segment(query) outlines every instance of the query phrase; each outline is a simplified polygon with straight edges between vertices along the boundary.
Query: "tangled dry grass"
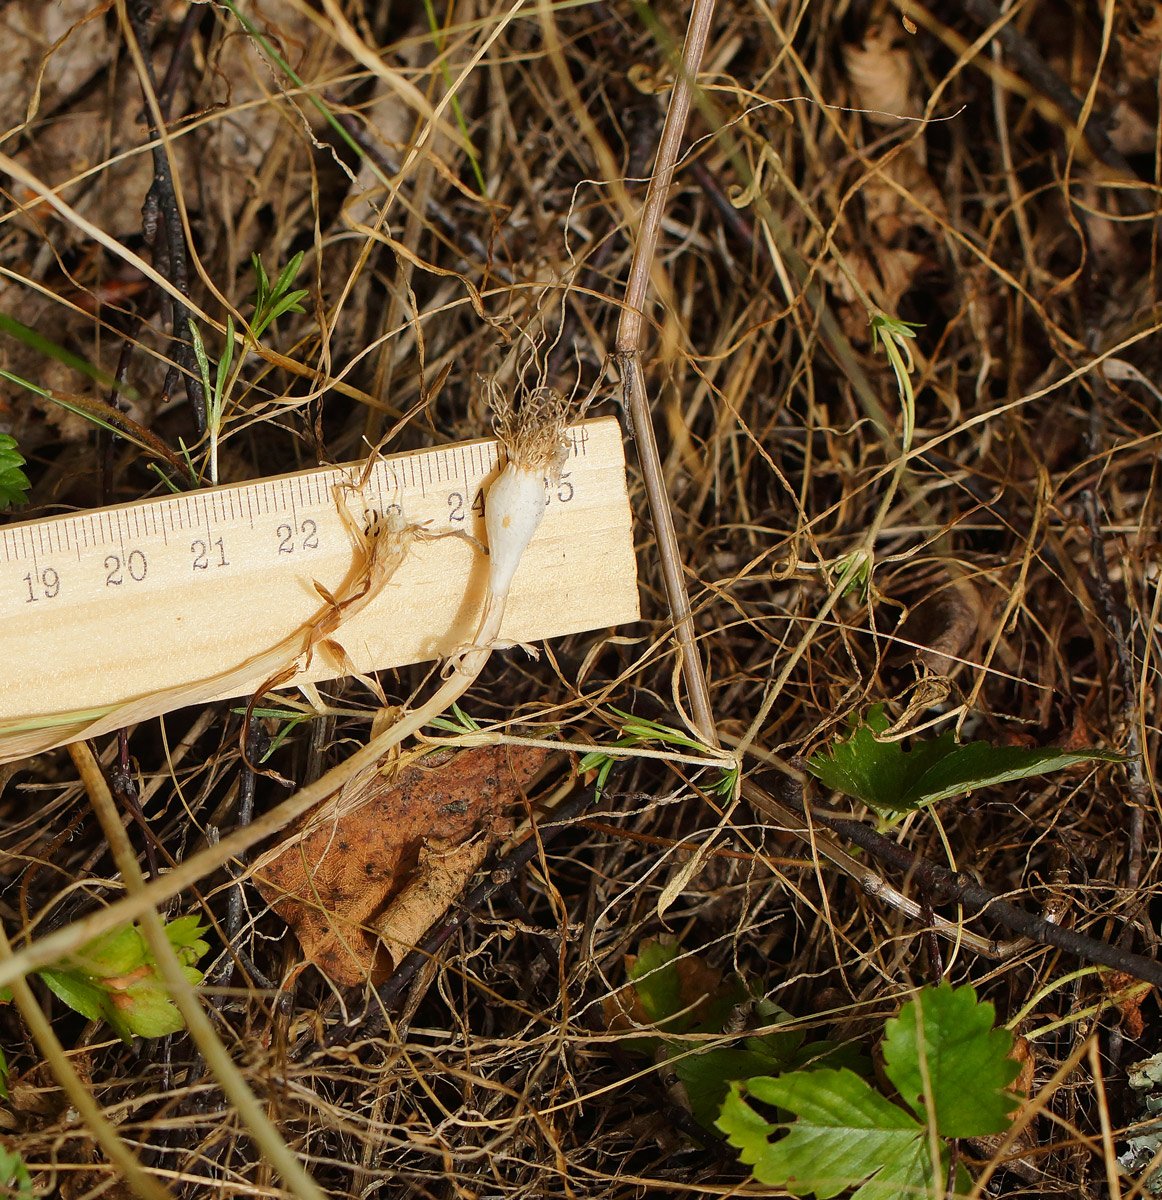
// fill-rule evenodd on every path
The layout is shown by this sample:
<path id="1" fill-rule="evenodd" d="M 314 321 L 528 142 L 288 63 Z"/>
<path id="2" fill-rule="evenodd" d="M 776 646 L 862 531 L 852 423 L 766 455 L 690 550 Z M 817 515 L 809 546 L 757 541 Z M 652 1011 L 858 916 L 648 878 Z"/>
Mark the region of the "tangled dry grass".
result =
<path id="1" fill-rule="evenodd" d="M 1156 954 L 1161 816 L 1153 777 L 1159 736 L 1158 263 L 1160 7 L 1149 0 L 888 3 L 884 0 L 722 0 L 714 19 L 652 271 L 643 365 L 713 719 L 724 742 L 749 741 L 745 777 L 790 801 L 770 758 L 810 753 L 872 702 L 887 701 L 901 728 L 938 725 L 1001 743 L 1111 746 L 1140 756 L 1132 764 L 999 787 L 905 820 L 890 836 L 911 853 L 965 872 L 1026 908 L 1150 957 Z M 0 310 L 133 386 L 127 401 L 10 338 L 3 367 L 52 391 L 112 403 L 171 447 L 198 442 L 196 397 L 170 366 L 188 367 L 160 291 L 87 225 L 174 276 L 160 222 L 180 220 L 192 306 L 219 321 L 253 291 L 252 252 L 270 267 L 304 251 L 305 313 L 280 319 L 248 363 L 220 445 L 221 478 L 231 481 L 480 435 L 487 427 L 481 386 L 522 333 L 543 339 L 544 382 L 620 412 L 615 327 L 687 18 L 683 6 L 465 2 L 440 8 L 287 0 L 209 4 L 9 3 L 0 15 L 6 211 L 0 224 Z M 936 940 L 918 919 L 885 904 L 746 800 L 722 801 L 695 769 L 635 760 L 409 980 L 385 1028 L 357 1024 L 363 996 L 327 985 L 236 865 L 183 892 L 171 909 L 205 913 L 215 948 L 204 994 L 216 1030 L 277 1132 L 329 1196 L 756 1195 L 731 1156 L 693 1138 L 680 1100 L 650 1063 L 626 1054 L 602 1013 L 640 940 L 665 934 L 717 967 L 741 971 L 804 1026 L 840 1038 L 864 1038 L 914 987 L 942 976 L 973 983 L 1025 1040 L 1036 1106 L 1016 1146 L 962 1146 L 966 1159 L 992 1162 L 989 1195 L 1116 1196 L 1120 1129 L 1138 1119 L 1125 1068 L 1159 1049 L 1157 998 L 1111 1006 L 1111 980 L 1042 945 L 988 943 L 1005 932 L 943 907 L 976 941 Z M 38 992 L 68 1058 L 118 1136 L 154 1180 L 184 1197 L 292 1194 L 186 1034 L 127 1045 Z M 478 722 L 598 741 L 617 735 L 609 704 L 680 727 L 687 702 L 639 473 L 632 466 L 644 621 L 555 643 L 540 664 L 496 654 L 465 705 Z M 238 714 L 222 704 L 181 711 L 94 747 L 108 768 L 134 780 L 143 817 L 126 826 L 136 852 L 161 873 L 286 794 L 241 761 Z M 66 752 L 6 767 L 0 809 L 2 920 L 16 950 L 122 894 L 121 873 Z M 131 1195 L 15 1010 L 4 1009 L 0 1036 L 12 1073 L 0 1127 L 48 1194 Z M 7 386 L 1 416 L 32 464 L 34 515 L 139 498 L 159 489 L 139 450 L 50 401 Z M 270 760 L 285 778 L 307 783 L 369 737 L 368 693 L 355 683 L 324 688 L 334 713 L 300 725 Z M 870 307 L 915 324 L 915 429 L 906 459 L 896 377 L 871 344 Z M 156 170 L 140 73 L 150 66 L 175 210 L 140 213 Z M 874 530 L 868 588 L 839 594 L 836 576 Z M 388 700 L 403 703 L 427 676 L 423 668 L 382 673 Z M 859 859 L 910 896 L 903 873 Z M 568 793 L 566 764 L 537 793 Z"/>

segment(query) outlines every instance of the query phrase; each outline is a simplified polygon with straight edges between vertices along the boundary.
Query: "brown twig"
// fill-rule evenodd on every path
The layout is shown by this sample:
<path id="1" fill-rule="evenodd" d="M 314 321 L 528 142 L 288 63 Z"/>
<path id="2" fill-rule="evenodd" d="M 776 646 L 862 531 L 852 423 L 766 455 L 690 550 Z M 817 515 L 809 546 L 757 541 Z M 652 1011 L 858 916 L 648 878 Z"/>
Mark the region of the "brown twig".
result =
<path id="1" fill-rule="evenodd" d="M 694 0 L 684 45 L 681 66 L 674 86 L 643 208 L 616 339 L 616 355 L 622 379 L 625 411 L 629 414 L 651 515 L 673 627 L 682 655 L 682 669 L 695 726 L 708 745 L 717 745 L 717 735 L 685 581 L 682 560 L 657 445 L 641 359 L 641 343 L 649 279 L 670 188 L 714 11 L 714 0 Z"/>

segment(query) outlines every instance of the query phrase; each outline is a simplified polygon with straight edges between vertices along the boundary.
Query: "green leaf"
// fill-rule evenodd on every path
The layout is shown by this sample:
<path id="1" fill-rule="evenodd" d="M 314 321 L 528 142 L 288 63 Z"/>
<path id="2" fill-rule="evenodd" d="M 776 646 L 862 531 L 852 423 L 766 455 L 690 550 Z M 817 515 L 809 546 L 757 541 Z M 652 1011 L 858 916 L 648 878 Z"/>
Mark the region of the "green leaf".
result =
<path id="1" fill-rule="evenodd" d="M 0 1194 L 20 1200 L 33 1200 L 35 1195 L 30 1174 L 19 1152 L 0 1144 Z"/>
<path id="2" fill-rule="evenodd" d="M 180 1030 L 184 1023 L 159 973 L 157 963 L 140 929 L 132 924 L 100 936 L 61 964 L 38 972 L 48 988 L 67 1005 L 90 1020 L 106 1020 L 127 1043 L 134 1036 L 157 1037 Z M 167 936 L 179 959 L 185 976 L 193 985 L 201 982 L 202 974 L 194 964 L 208 951 L 209 945 L 201 936 L 204 928 L 195 914 L 177 918 L 165 926 Z"/>
<path id="3" fill-rule="evenodd" d="M 794 1195 L 814 1194 L 821 1200 L 828 1200 L 846 1189 L 860 1184 L 852 1200 L 899 1200 L 910 1195 L 930 1195 L 935 1176 L 926 1128 L 910 1115 L 875 1092 L 864 1079 L 848 1070 L 825 1069 L 749 1079 L 745 1088 L 756 1099 L 799 1114 L 784 1136 L 772 1143 L 769 1137 L 776 1129 L 746 1104 L 737 1085 L 726 1098 L 717 1124 L 761 1183 L 789 1190 Z M 939 1169 L 943 1180 L 947 1165 L 942 1162 Z"/>
<path id="4" fill-rule="evenodd" d="M 4 313 L 0 313 L 0 331 L 17 339 L 33 350 L 53 359 L 93 380 L 103 388 L 120 389 L 121 394 L 131 399 L 137 399 L 136 390 L 118 382 L 114 377 L 94 366 L 80 356 L 60 346 L 47 337 Z"/>
<path id="5" fill-rule="evenodd" d="M 26 461 L 18 450 L 15 438 L 7 434 L 0 434 L 0 511 L 27 503 L 27 493 L 30 483 L 22 468 Z"/>
<path id="6" fill-rule="evenodd" d="M 272 291 L 275 297 L 283 296 L 287 291 L 300 270 L 305 251 L 299 251 L 290 259 L 280 274 Z M 305 290 L 301 295 L 306 295 Z"/>
<path id="7" fill-rule="evenodd" d="M 636 1001 L 634 1016 L 655 1026 L 663 1036 L 628 1038 L 622 1048 L 655 1057 L 662 1051 L 675 1076 L 685 1085 L 692 1115 L 706 1128 L 711 1128 L 731 1082 L 804 1066 L 863 1066 L 857 1048 L 828 1042 L 805 1043 L 806 1032 L 800 1027 L 776 1028 L 760 1035 L 729 1035 L 724 1033 L 738 1010 L 745 1005 L 762 1025 L 791 1023 L 792 1017 L 773 1003 L 752 995 L 744 980 L 737 975 L 725 976 L 697 955 L 682 953 L 679 946 L 648 939 L 639 946 L 637 956 L 626 963 Z M 723 1034 L 720 1042 L 704 1042 L 682 1036 L 692 1034 Z"/>
<path id="8" fill-rule="evenodd" d="M 235 331 L 232 316 L 228 314 L 226 320 L 225 336 L 222 353 L 218 361 L 213 396 L 216 405 L 220 411 L 225 401 L 225 389 L 235 349 L 234 337 Z"/>
<path id="9" fill-rule="evenodd" d="M 200 377 L 206 397 L 212 397 L 213 393 L 211 382 L 209 361 L 201 335 L 192 319 L 188 325 L 195 357 L 198 364 Z"/>
<path id="10" fill-rule="evenodd" d="M 1008 1029 L 993 1029 L 995 1014 L 992 1003 L 978 1002 L 973 988 L 967 985 L 954 989 L 945 982 L 936 988 L 925 988 L 886 1024 L 883 1051 L 885 1072 L 908 1106 L 922 1119 L 931 1112 L 939 1135 L 951 1138 L 978 1137 L 1004 1132 L 1009 1126 L 1011 1110 L 1020 1103 L 1018 1095 L 1006 1089 L 1020 1071 L 1019 1065 L 1008 1056 L 1013 1041 Z"/>
<path id="11" fill-rule="evenodd" d="M 106 1018 L 105 991 L 78 974 L 70 971 L 59 971 L 45 968 L 39 972 L 40 977 L 52 993 L 72 1009 L 90 1020 L 100 1020 Z"/>
<path id="12" fill-rule="evenodd" d="M 750 998 L 744 982 L 735 975 L 724 980 L 720 972 L 710 967 L 697 955 L 682 955 L 677 945 L 664 945 L 651 939 L 639 945 L 638 955 L 627 971 L 649 1020 L 666 1033 L 719 1032 L 734 1008 Z"/>
<path id="13" fill-rule="evenodd" d="M 257 313 L 264 310 L 269 299 L 270 291 L 269 279 L 260 257 L 257 253 L 251 252 L 251 260 L 256 279 L 256 292 L 251 299 Z"/>
<path id="14" fill-rule="evenodd" d="M 898 741 L 879 741 L 876 736 L 886 731 L 890 723 L 881 705 L 874 705 L 848 739 L 837 741 L 830 750 L 818 753 L 805 762 L 808 770 L 828 787 L 858 799 L 887 819 L 969 791 L 1036 775 L 1042 775 L 1088 761 L 1124 762 L 1127 756 L 1099 749 L 1067 751 L 1054 747 L 1032 750 L 1016 747 L 997 747 L 983 741 L 959 744 L 950 730 L 933 739 L 913 739 L 909 751 Z"/>

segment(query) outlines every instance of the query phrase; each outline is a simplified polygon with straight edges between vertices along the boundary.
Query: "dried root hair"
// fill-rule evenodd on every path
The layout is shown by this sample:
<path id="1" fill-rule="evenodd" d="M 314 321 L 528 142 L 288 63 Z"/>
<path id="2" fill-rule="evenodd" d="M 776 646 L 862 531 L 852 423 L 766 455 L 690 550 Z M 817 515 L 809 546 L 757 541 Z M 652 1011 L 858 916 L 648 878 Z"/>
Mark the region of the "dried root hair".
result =
<path id="1" fill-rule="evenodd" d="M 567 455 L 566 430 L 572 416 L 581 416 L 581 410 L 556 389 L 541 386 L 528 390 L 519 387 L 510 396 L 495 379 L 484 380 L 484 391 L 492 412 L 492 426 L 495 434 L 504 446 L 510 461 L 523 469 L 539 472 L 549 477 L 556 477 Z"/>

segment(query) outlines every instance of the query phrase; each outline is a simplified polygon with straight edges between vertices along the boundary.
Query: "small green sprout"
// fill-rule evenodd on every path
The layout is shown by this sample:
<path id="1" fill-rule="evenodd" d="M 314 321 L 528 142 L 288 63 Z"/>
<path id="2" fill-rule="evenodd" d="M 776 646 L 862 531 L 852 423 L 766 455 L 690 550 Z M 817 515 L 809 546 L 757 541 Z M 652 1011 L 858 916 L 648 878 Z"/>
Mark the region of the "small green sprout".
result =
<path id="1" fill-rule="evenodd" d="M 37 972 L 47 987 L 65 1004 L 90 1020 L 106 1020 L 127 1044 L 135 1036 L 156 1038 L 183 1029 L 183 1020 L 160 975 L 156 960 L 137 924 L 125 926 L 98 937 L 65 960 Z M 195 966 L 210 948 L 200 935 L 205 931 L 197 914 L 180 917 L 166 924 L 164 930 L 181 964 L 183 973 L 191 984 L 200 983 L 204 974 Z M 0 1003 L 12 1000 L 10 989 L 0 993 Z"/>
<path id="2" fill-rule="evenodd" d="M 450 707 L 451 717 L 437 716 L 427 723 L 431 727 L 439 729 L 454 735 L 479 732 L 481 727 L 477 721 L 462 710 L 458 703 L 454 702 Z"/>
<path id="3" fill-rule="evenodd" d="M 193 348 L 207 400 L 207 430 L 209 441 L 209 471 L 211 482 L 217 484 L 219 475 L 218 464 L 221 431 L 227 404 L 239 377 L 246 355 L 241 353 L 235 365 L 235 327 L 232 316 L 227 314 L 224 343 L 212 382 L 209 360 L 202 337 L 192 320 L 190 326 Z M 305 311 L 299 302 L 308 295 L 307 289 L 292 289 L 291 285 L 300 268 L 304 253 L 300 251 L 289 262 L 272 285 L 259 256 L 253 253 L 251 259 L 256 279 L 256 291 L 251 297 L 255 311 L 250 323 L 250 331 L 254 344 L 278 317 L 288 312 L 301 313 Z"/>
<path id="4" fill-rule="evenodd" d="M 904 417 L 903 448 L 906 453 L 911 448 L 915 424 L 915 399 L 911 376 L 915 366 L 910 341 L 915 339 L 917 329 L 922 328 L 920 324 L 907 322 L 879 311 L 871 315 L 872 342 L 873 350 L 881 343 L 896 377 Z"/>
<path id="5" fill-rule="evenodd" d="M 612 745 L 617 748 L 638 747 L 651 741 L 703 753 L 707 749 L 704 744 L 675 729 L 610 706 L 610 710 L 621 722 L 621 735 Z M 599 799 L 603 792 L 615 757 L 600 750 L 594 750 L 583 756 L 577 767 L 581 774 L 597 770 L 595 795 Z M 712 794 L 726 798 L 734 793 L 739 777 L 738 763 L 721 768 L 719 777 L 706 788 Z"/>

